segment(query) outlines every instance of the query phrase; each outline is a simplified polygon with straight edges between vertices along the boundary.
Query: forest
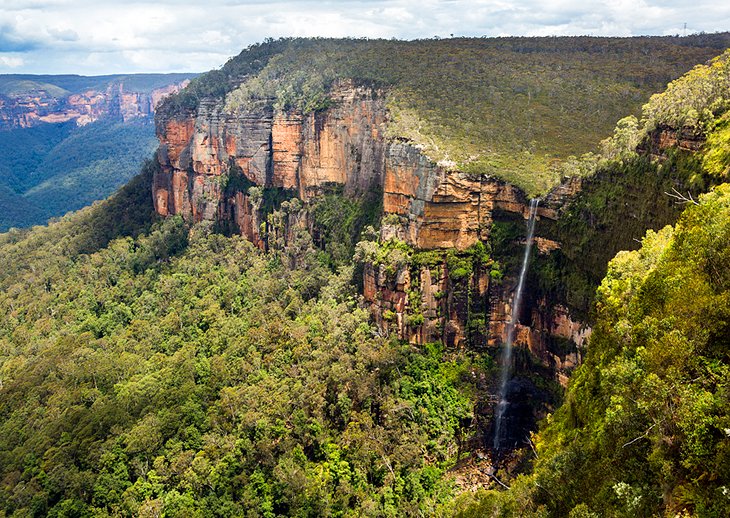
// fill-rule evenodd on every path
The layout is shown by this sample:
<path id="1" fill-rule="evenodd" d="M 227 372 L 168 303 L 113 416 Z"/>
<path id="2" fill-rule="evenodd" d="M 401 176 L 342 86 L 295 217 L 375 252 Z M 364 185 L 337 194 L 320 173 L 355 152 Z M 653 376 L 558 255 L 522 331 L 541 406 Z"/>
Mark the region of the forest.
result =
<path id="1" fill-rule="evenodd" d="M 0 133 L 0 154 L 3 158 L 0 162 L 0 205 L 4 209 L 0 214 L 0 232 L 13 227 L 24 227 L 45 223 L 49 218 L 63 216 L 66 212 L 78 210 L 114 192 L 138 173 L 142 164 L 154 151 L 157 144 L 152 123 L 143 121 L 128 123 L 113 121 L 99 121 L 80 127 L 72 121 L 59 124 L 44 124 L 32 127 L 7 130 Z"/>
<path id="2" fill-rule="evenodd" d="M 461 453 L 462 436 L 471 424 L 477 374 L 490 368 L 489 360 L 468 352 L 446 351 L 436 343 L 420 351 L 376 332 L 358 303 L 350 266 L 330 267 L 305 230 L 283 248 L 262 252 L 243 239 L 213 233 L 208 225 L 188 229 L 179 218 L 150 222 L 149 171 L 110 200 L 33 231 L 16 231 L 3 235 L 0 256 L 8 267 L 0 276 L 2 378 L 0 461 L 3 471 L 0 504 L 8 515 L 90 516 L 107 514 L 153 516 L 164 507 L 166 516 L 391 515 L 431 514 L 453 496 L 453 484 L 442 474 Z M 112 205 L 147 216 L 147 220 L 130 221 L 125 232 L 93 234 Z"/>

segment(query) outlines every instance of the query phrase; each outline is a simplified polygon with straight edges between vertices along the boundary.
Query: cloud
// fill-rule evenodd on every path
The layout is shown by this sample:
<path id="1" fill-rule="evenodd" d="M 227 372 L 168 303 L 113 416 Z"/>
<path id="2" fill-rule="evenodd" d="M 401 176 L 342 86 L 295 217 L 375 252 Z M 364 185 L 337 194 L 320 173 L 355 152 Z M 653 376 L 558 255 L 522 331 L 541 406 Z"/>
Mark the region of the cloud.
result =
<path id="1" fill-rule="evenodd" d="M 27 52 L 35 49 L 39 47 L 37 40 L 31 35 L 25 35 L 19 32 L 13 24 L 9 23 L 0 24 L 0 52 Z"/>
<path id="2" fill-rule="evenodd" d="M 0 55 L 0 68 L 4 67 L 11 68 L 16 68 L 20 67 L 24 65 L 24 61 L 22 58 L 15 56 L 4 56 Z"/>
<path id="3" fill-rule="evenodd" d="M 51 27 L 47 29 L 48 34 L 54 38 L 59 41 L 66 41 L 68 42 L 72 41 L 76 41 L 80 38 L 77 32 L 71 29 L 63 29 L 55 27 Z"/>
<path id="4" fill-rule="evenodd" d="M 4 6 L 0 12 L 0 51 L 20 53 L 24 57 L 23 71 L 41 73 L 83 73 L 90 74 L 126 72 L 204 71 L 218 66 L 247 46 L 268 37 L 307 36 L 397 37 L 406 39 L 457 36 L 542 35 L 628 35 L 681 33 L 685 22 L 690 32 L 727 30 L 730 26 L 730 2 L 698 0 L 690 4 L 683 0 L 616 0 L 610 3 L 596 0 L 344 0 L 337 1 L 305 0 L 210 0 L 204 5 L 198 0 L 134 0 L 127 2 L 108 0 L 2 0 Z"/>

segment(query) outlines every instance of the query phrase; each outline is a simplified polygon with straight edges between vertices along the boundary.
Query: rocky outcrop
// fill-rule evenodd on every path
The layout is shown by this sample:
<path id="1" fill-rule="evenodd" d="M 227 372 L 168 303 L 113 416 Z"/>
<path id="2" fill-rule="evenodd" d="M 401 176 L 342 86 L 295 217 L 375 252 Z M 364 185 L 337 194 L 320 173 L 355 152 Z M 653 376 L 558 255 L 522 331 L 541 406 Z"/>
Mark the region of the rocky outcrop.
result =
<path id="1" fill-rule="evenodd" d="M 295 112 L 274 112 L 271 108 L 241 113 L 227 113 L 222 107 L 212 103 L 201 103 L 197 114 L 188 118 L 158 120 L 160 174 L 155 177 L 154 190 L 155 207 L 159 214 L 180 214 L 189 221 L 242 221 L 241 214 L 252 214 L 252 206 L 246 206 L 247 196 L 237 196 L 236 191 L 228 188 L 233 175 L 240 171 L 249 185 L 295 190 L 301 200 L 309 200 L 327 186 L 334 184 L 343 186 L 346 194 L 356 196 L 382 183 L 387 146 L 382 133 L 386 119 L 385 105 L 378 91 L 345 83 L 332 91 L 333 107 L 325 111 L 306 114 Z"/>
<path id="2" fill-rule="evenodd" d="M 127 122 L 137 119 L 151 118 L 157 105 L 167 96 L 185 87 L 190 82 L 186 80 L 182 82 L 169 85 L 146 92 L 127 91 L 123 83 L 112 84 L 102 91 L 90 90 L 61 97 L 54 96 L 44 90 L 37 90 L 14 97 L 0 96 L 0 129 L 25 128 L 44 123 L 59 123 L 73 121 L 80 126 L 102 119 L 112 118 Z"/>
<path id="3" fill-rule="evenodd" d="M 388 117 L 383 92 L 346 81 L 333 86 L 329 109 L 307 114 L 264 107 L 236 113 L 226 111 L 221 103 L 201 102 L 195 113 L 157 118 L 159 168 L 153 183 L 155 208 L 160 215 L 178 214 L 190 222 L 209 221 L 241 234 L 261 248 L 286 240 L 292 228 L 309 226 L 307 207 L 334 185 L 349 198 L 382 192 L 383 217 L 378 243 L 369 243 L 376 247 L 398 242 L 412 254 L 390 262 L 369 258 L 363 262 L 363 299 L 380 331 L 419 345 L 437 340 L 452 348 L 470 348 L 495 351 L 504 343 L 516 281 L 514 272 L 504 272 L 489 258 L 488 249 L 495 223 L 509 219 L 519 225 L 529 217 L 529 200 L 520 189 L 497 178 L 464 173 L 448 165 L 433 162 L 409 141 L 385 138 Z M 548 385 L 553 382 L 566 383 L 571 370 L 581 361 L 581 348 L 590 330 L 573 319 L 565 307 L 545 299 L 530 301 L 519 316 L 515 344 L 530 359 L 517 370 L 526 375 L 515 382 L 511 397 L 524 403 L 513 407 L 527 421 L 520 430 L 532 429 L 536 418 L 542 417 L 553 399 L 544 386 L 531 380 L 532 369 L 540 369 Z M 541 200 L 536 217 L 547 222 L 557 219 L 561 207 L 582 189 L 581 179 L 570 179 Z M 267 190 L 298 197 L 285 209 L 285 225 L 270 225 L 261 201 Z M 538 234 L 535 241 L 539 254 L 548 254 L 560 248 L 561 244 Z"/>
<path id="4" fill-rule="evenodd" d="M 161 178 L 155 181 L 156 208 L 160 214 L 179 214 L 191 221 L 236 217 L 223 209 L 229 203 L 223 191 L 234 166 L 253 184 L 264 187 L 294 189 L 304 201 L 316 196 L 325 185 L 343 185 L 345 194 L 356 195 L 377 187 L 383 189 L 383 213 L 393 215 L 397 221 L 387 232 L 420 249 L 449 248 L 465 249 L 480 240 L 487 240 L 495 210 L 527 215 L 527 198 L 518 188 L 492 177 L 468 174 L 438 165 L 422 154 L 418 148 L 407 142 L 385 140 L 384 136 L 387 114 L 382 92 L 344 81 L 332 90 L 332 108 L 304 115 L 296 112 L 276 112 L 272 109 L 227 114 L 221 106 L 202 102 L 197 113 L 189 117 L 159 120 Z M 555 217 L 556 206 L 548 204 L 539 209 L 543 217 Z"/>
<path id="5" fill-rule="evenodd" d="M 637 150 L 639 153 L 648 154 L 657 159 L 663 159 L 666 155 L 666 151 L 671 148 L 694 152 L 699 151 L 705 142 L 705 135 L 698 129 L 689 127 L 675 128 L 668 126 L 660 126 L 649 133 L 648 137 L 638 146 Z"/>
<path id="6" fill-rule="evenodd" d="M 382 91 L 345 81 L 332 88 L 330 109 L 306 114 L 261 108 L 235 113 L 227 112 L 221 103 L 202 102 L 194 114 L 157 119 L 160 170 L 154 178 L 154 203 L 159 215 L 178 214 L 190 222 L 209 221 L 230 226 L 263 248 L 261 204 L 251 186 L 267 189 L 290 189 L 305 205 L 330 185 L 338 185 L 346 195 L 355 197 L 376 189 L 383 192 L 383 221 L 381 243 L 396 237 L 417 250 L 466 250 L 479 241 L 488 242 L 494 219 L 506 214 L 521 221 L 529 216 L 529 200 L 519 188 L 493 177 L 469 174 L 433 162 L 410 142 L 384 138 L 388 115 Z M 467 273 L 450 271 L 445 251 L 441 263 L 429 266 L 405 264 L 394 270 L 389 265 L 365 263 L 363 294 L 379 327 L 415 344 L 438 340 L 454 347 L 495 347 L 502 343 L 515 281 L 509 276 L 496 283 L 488 265 L 477 265 Z M 516 343 L 530 349 L 546 366 L 557 367 L 562 376 L 574 361 L 550 352 L 551 336 L 565 334 L 563 319 L 571 319 L 563 308 L 544 309 L 533 318 L 526 313 Z M 537 213 L 539 218 L 555 219 L 562 204 L 582 188 L 578 180 L 570 180 L 543 199 Z M 559 243 L 537 236 L 538 249 L 545 254 L 559 247 Z"/>
<path id="7" fill-rule="evenodd" d="M 512 317 L 512 298 L 515 285 L 515 279 L 494 280 L 487 266 L 479 266 L 465 276 L 450 272 L 444 252 L 444 260 L 436 266 L 405 265 L 393 272 L 385 264 L 375 265 L 367 262 L 364 267 L 363 297 L 369 305 L 374 319 L 380 328 L 414 344 L 438 341 L 455 348 L 485 349 L 498 347 L 504 343 L 507 324 Z M 543 299 L 526 305 L 518 320 L 514 345 L 529 351 L 535 359 L 552 372 L 555 380 L 565 385 L 571 372 L 581 361 L 583 348 L 591 331 L 585 324 L 574 320 L 565 306 Z"/>

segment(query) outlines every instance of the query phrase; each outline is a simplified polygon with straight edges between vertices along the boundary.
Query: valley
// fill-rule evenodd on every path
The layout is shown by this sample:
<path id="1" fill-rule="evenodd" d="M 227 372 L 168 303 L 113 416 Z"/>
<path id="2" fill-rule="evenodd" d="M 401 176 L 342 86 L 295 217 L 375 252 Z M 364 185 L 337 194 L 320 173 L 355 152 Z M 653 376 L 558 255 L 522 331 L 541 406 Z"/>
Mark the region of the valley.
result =
<path id="1" fill-rule="evenodd" d="M 257 44 L 162 100 L 154 117 L 159 147 L 135 146 L 147 159 L 141 173 L 108 198 L 43 226 L 0 233 L 0 314 L 0 510 L 8 516 L 724 516 L 727 510 L 730 359 L 727 340 L 730 197 L 726 182 L 730 173 L 730 35 L 721 33 L 686 37 L 596 38 L 459 38 L 440 40 L 279 39 Z M 47 184 L 37 183 L 22 196 L 35 204 Z M 40 132 L 27 140 L 50 147 L 52 138 Z M 75 193 L 86 177 L 81 173 L 65 184 Z M 56 132 L 34 122 L 23 131 Z"/>

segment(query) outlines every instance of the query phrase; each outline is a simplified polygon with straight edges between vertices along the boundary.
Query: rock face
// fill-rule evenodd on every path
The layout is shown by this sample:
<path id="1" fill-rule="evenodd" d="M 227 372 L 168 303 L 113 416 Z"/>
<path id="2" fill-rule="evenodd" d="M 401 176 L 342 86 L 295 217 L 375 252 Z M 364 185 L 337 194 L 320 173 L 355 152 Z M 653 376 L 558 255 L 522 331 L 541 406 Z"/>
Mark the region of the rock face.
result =
<path id="1" fill-rule="evenodd" d="M 384 138 L 388 117 L 383 92 L 344 81 L 332 88 L 330 109 L 308 114 L 261 109 L 229 114 L 221 105 L 203 101 L 194 115 L 157 119 L 160 171 L 154 178 L 154 204 L 160 215 L 179 214 L 189 222 L 210 221 L 229 225 L 262 248 L 260 200 L 253 199 L 248 187 L 289 189 L 306 204 L 329 186 L 338 184 L 346 195 L 355 197 L 376 189 L 383 192 L 384 223 L 381 232 L 381 242 L 395 237 L 417 250 L 465 250 L 479 241 L 488 242 L 495 218 L 505 214 L 522 221 L 529 215 L 529 201 L 520 189 L 496 178 L 468 174 L 435 164 L 408 142 Z M 493 281 L 488 265 L 477 266 L 467 274 L 450 271 L 445 254 L 441 263 L 431 267 L 406 264 L 392 272 L 384 265 L 365 263 L 363 295 L 381 329 L 417 344 L 439 339 L 453 347 L 494 347 L 502 343 L 515 279 L 508 277 L 500 282 Z M 532 351 L 547 366 L 557 368 L 556 377 L 564 376 L 578 359 L 551 354 L 548 346 L 552 333 L 574 341 L 581 332 L 579 323 L 573 323 L 564 308 L 542 308 L 540 313 L 524 315 L 516 343 Z M 537 217 L 555 219 L 560 205 L 580 189 L 580 182 L 571 180 L 541 202 Z M 538 250 L 545 253 L 561 245 L 537 236 Z"/>
<path id="2" fill-rule="evenodd" d="M 124 82 L 111 85 L 102 91 L 91 90 L 62 97 L 56 97 L 43 90 L 39 90 L 14 97 L 0 95 L 0 129 L 25 128 L 44 123 L 59 123 L 73 120 L 80 126 L 105 118 L 114 118 L 125 122 L 141 118 L 151 118 L 157 105 L 167 96 L 185 87 L 190 82 L 186 81 L 155 89 L 148 93 L 125 90 Z"/>
<path id="3" fill-rule="evenodd" d="M 685 127 L 678 129 L 667 126 L 661 126 L 652 131 L 647 139 L 641 143 L 637 151 L 645 154 L 649 154 L 656 158 L 662 159 L 665 155 L 665 151 L 671 148 L 676 148 L 681 150 L 694 152 L 699 151 L 706 139 L 704 134 L 698 130 Z"/>
<path id="4" fill-rule="evenodd" d="M 251 184 L 263 187 L 292 189 L 306 202 L 328 185 L 341 185 L 346 195 L 358 195 L 375 188 L 383 189 L 383 213 L 393 215 L 399 222 L 391 227 L 392 234 L 419 249 L 450 248 L 464 249 L 488 237 L 493 211 L 498 210 L 526 215 L 528 201 L 518 188 L 491 177 L 470 175 L 436 165 L 410 143 L 386 140 L 384 132 L 388 116 L 382 92 L 343 81 L 331 93 L 333 108 L 305 115 L 295 112 L 275 112 L 271 109 L 234 114 L 213 103 L 202 103 L 197 113 L 188 117 L 157 120 L 160 144 L 158 156 L 162 171 L 155 180 L 154 194 L 157 212 L 163 215 L 180 214 L 189 221 L 218 220 L 238 217 L 236 211 L 227 211 L 226 187 L 234 170 L 239 170 Z M 555 218 L 555 203 L 539 208 L 542 216 Z"/>
<path id="5" fill-rule="evenodd" d="M 295 112 L 282 113 L 267 109 L 239 114 L 226 113 L 219 105 L 202 103 L 196 115 L 188 118 L 157 120 L 158 134 L 161 143 L 158 155 L 161 169 L 154 182 L 154 199 L 157 212 L 163 215 L 180 214 L 188 221 L 227 220 L 236 224 L 242 233 L 257 240 L 258 229 L 250 227 L 254 212 L 246 192 L 230 190 L 230 183 L 236 174 L 244 175 L 246 185 L 293 190 L 305 202 L 329 185 L 342 185 L 347 195 L 357 196 L 382 183 L 387 148 L 383 134 L 386 117 L 385 106 L 379 92 L 345 83 L 332 91 L 333 108 L 305 115 Z"/>
<path id="6" fill-rule="evenodd" d="M 489 243 L 495 223 L 505 219 L 521 224 L 529 217 L 529 200 L 520 189 L 494 177 L 472 175 L 432 162 L 412 143 L 384 136 L 389 117 L 382 91 L 343 81 L 332 88 L 330 108 L 309 114 L 262 109 L 230 114 L 220 103 L 202 102 L 195 113 L 157 119 L 159 169 L 153 181 L 155 211 L 164 216 L 177 213 L 190 222 L 210 221 L 243 235 L 262 249 L 268 245 L 261 192 L 284 190 L 303 201 L 293 225 L 306 225 L 308 205 L 331 186 L 337 186 L 347 196 L 355 198 L 382 191 L 383 218 L 378 247 L 396 238 L 413 251 L 413 257 L 394 266 L 366 260 L 363 265 L 363 298 L 380 330 L 418 345 L 437 340 L 451 347 L 496 350 L 505 340 L 506 325 L 511 317 L 511 302 L 517 279 L 513 272 L 495 272 L 492 260 L 472 261 L 472 250 L 480 243 Z M 521 362 L 523 374 L 539 367 L 553 381 L 565 384 L 572 369 L 581 361 L 581 348 L 590 330 L 572 319 L 567 309 L 548 300 L 531 300 L 519 316 L 515 344 L 530 360 Z M 571 178 L 540 201 L 537 218 L 555 221 L 563 204 L 581 190 L 581 180 Z M 524 395 L 525 417 L 529 423 L 542 416 L 552 397 L 527 378 L 515 382 L 516 391 Z M 559 243 L 536 235 L 536 253 L 547 254 L 561 247 Z M 418 254 L 431 253 L 427 265 L 414 259 Z"/>

